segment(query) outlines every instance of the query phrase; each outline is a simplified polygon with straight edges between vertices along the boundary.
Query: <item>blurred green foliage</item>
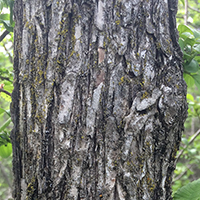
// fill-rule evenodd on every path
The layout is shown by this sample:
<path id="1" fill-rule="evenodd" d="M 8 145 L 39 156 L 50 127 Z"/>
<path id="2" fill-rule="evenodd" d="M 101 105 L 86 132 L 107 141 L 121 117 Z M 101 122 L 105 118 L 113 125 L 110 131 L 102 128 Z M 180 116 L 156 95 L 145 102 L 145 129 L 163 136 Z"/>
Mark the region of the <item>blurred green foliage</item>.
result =
<path id="1" fill-rule="evenodd" d="M 10 115 L 10 107 L 11 97 L 4 92 L 0 92 L 0 199 L 8 199 L 12 198 L 11 192 L 12 188 L 12 178 L 13 180 L 12 173 L 12 146 L 10 142 L 10 133 L 12 126 Z M 12 65 L 13 59 L 13 33 L 12 33 L 14 25 L 12 13 L 13 13 L 13 8 L 14 0 L 0 0 L 0 83 L 3 89 L 11 93 L 13 88 L 13 63 Z"/>
<path id="2" fill-rule="evenodd" d="M 188 199 L 196 199 L 195 196 L 196 192 L 192 191 L 192 186 L 191 182 L 200 178 L 200 116 L 200 67 L 199 69 L 200 59 L 200 0 L 188 0 L 188 6 L 186 10 L 185 5 L 185 0 L 179 0 L 179 7 L 177 17 L 178 28 L 180 37 L 179 38 L 179 43 L 181 48 L 183 52 L 183 56 L 184 78 L 187 84 L 188 88 L 187 100 L 188 102 L 188 117 L 185 123 L 185 130 L 182 137 L 182 141 L 180 149 L 177 155 L 178 160 L 177 163 L 173 181 L 173 193 L 175 194 L 174 199 L 183 199 L 189 197 L 186 195 L 195 195 Z M 185 13 L 188 13 L 187 17 L 187 21 L 184 20 Z M 189 191 L 188 194 L 183 193 L 185 190 Z M 195 186 L 196 182 L 192 182 Z M 184 189 L 180 189 L 183 185 Z"/>
<path id="3" fill-rule="evenodd" d="M 176 200 L 200 200 L 200 189 L 199 191 L 200 185 L 200 179 L 196 180 L 187 184 L 188 185 L 184 186 L 178 190 L 175 194 L 173 199 Z"/>

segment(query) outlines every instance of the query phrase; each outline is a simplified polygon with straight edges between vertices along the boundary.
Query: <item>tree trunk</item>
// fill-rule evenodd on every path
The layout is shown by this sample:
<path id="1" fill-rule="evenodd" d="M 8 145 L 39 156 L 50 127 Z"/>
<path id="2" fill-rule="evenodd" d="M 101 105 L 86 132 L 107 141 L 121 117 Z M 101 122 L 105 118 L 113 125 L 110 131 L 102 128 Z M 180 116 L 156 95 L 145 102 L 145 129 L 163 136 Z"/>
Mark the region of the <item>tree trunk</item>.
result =
<path id="1" fill-rule="evenodd" d="M 178 36 L 175 17 L 177 9 L 177 0 L 160 1 L 156 0 L 38 0 L 16 0 L 15 5 L 15 22 L 14 68 L 15 80 L 11 108 L 14 127 L 11 135 L 13 147 L 14 190 L 13 197 L 17 200 L 44 200 L 48 199 L 55 200 L 142 200 L 171 199 L 171 181 L 173 172 L 175 168 L 175 157 L 180 143 L 183 124 L 187 114 L 186 91 L 186 85 L 183 79 L 183 71 L 181 62 L 182 56 L 178 43 Z"/>

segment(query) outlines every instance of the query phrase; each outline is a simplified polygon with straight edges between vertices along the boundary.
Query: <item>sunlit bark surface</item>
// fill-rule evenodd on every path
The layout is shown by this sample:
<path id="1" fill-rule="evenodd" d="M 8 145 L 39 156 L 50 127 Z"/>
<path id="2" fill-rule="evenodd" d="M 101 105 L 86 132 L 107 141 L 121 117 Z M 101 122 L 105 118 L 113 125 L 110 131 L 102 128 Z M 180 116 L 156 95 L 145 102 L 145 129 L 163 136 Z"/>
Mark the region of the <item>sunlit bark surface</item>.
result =
<path id="1" fill-rule="evenodd" d="M 15 80 L 11 108 L 14 127 L 12 132 L 14 181 L 14 187 L 13 196 L 15 200 L 22 200 L 26 199 L 35 200 L 95 200 L 99 199 L 108 200 L 146 200 L 171 199 L 171 180 L 173 171 L 175 167 L 175 156 L 178 149 L 187 109 L 186 98 L 186 85 L 182 77 L 181 52 L 177 42 L 178 38 L 175 17 L 178 0 L 27 0 L 15 0 L 15 27 L 14 68 Z"/>

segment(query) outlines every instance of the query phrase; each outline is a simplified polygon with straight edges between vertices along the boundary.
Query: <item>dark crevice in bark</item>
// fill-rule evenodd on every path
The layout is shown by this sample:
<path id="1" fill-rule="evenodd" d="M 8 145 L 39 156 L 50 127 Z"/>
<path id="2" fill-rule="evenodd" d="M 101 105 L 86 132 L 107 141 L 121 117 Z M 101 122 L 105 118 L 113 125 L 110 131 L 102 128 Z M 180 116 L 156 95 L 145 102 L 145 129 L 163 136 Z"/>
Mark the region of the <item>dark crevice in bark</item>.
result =
<path id="1" fill-rule="evenodd" d="M 55 93 L 56 99 L 55 106 L 56 104 L 59 108 L 60 104 L 60 98 L 59 98 L 61 94 L 61 92 L 60 85 L 56 83 L 54 83 Z M 55 114 L 58 115 L 58 113 Z"/>
<path id="2" fill-rule="evenodd" d="M 79 95 L 78 99 L 79 101 L 79 106 L 80 104 L 79 109 L 79 115 L 82 116 L 83 112 L 83 88 L 81 87 L 83 87 L 81 83 L 80 82 L 78 89 L 78 91 L 77 91 Z M 87 81 L 83 81 L 83 84 L 87 84 L 85 82 Z M 81 121 L 81 116 L 80 119 Z M 83 80 L 85 80 L 84 78 Z"/>
<path id="3" fill-rule="evenodd" d="M 38 179 L 34 179 L 32 176 L 31 184 L 29 184 L 27 188 L 27 192 L 29 196 L 29 198 L 30 200 L 34 200 L 38 198 Z"/>
<path id="4" fill-rule="evenodd" d="M 39 26 L 43 33 L 44 31 L 45 33 L 45 27 L 43 23 L 42 24 L 42 19 L 40 15 L 39 16 L 39 12 L 38 15 L 35 16 L 35 20 L 36 19 Z"/>
<path id="5" fill-rule="evenodd" d="M 113 115 L 114 104 L 115 98 L 115 91 L 113 91 L 112 94 L 111 107 L 109 107 L 111 115 Z"/>
<path id="6" fill-rule="evenodd" d="M 155 188 L 153 199 L 159 199 L 161 195 L 162 196 L 163 196 L 163 192 L 161 186 L 160 188 L 159 186 Z"/>
<path id="7" fill-rule="evenodd" d="M 35 88 L 32 84 L 30 89 L 31 93 L 31 102 L 32 100 L 31 107 L 32 107 L 31 110 L 31 121 L 33 125 L 33 130 L 35 128 L 35 124 L 36 114 L 36 107 L 37 109 L 36 100 L 36 93 L 35 95 L 34 90 Z M 34 73 L 33 71 L 32 73 Z"/>
<path id="8" fill-rule="evenodd" d="M 20 144 L 20 134 L 19 130 L 20 114 L 19 105 L 20 95 L 19 74 L 19 55 L 21 48 L 21 41 L 23 26 L 23 9 L 21 9 L 23 4 L 22 0 L 19 0 L 14 6 L 14 16 L 15 20 L 17 18 L 16 26 L 18 26 L 18 29 L 15 28 L 15 32 L 14 39 L 16 43 L 14 47 L 15 56 L 14 57 L 14 67 L 13 65 L 15 75 L 13 83 L 14 83 L 14 89 L 12 93 L 12 102 L 10 107 L 11 115 L 12 120 L 14 124 L 11 133 L 10 137 L 11 137 L 13 153 L 13 173 L 15 174 L 14 178 L 14 182 L 16 185 L 14 189 L 13 190 L 13 196 L 16 200 L 20 200 L 21 198 L 21 192 L 20 194 L 21 188 L 22 168 L 22 154 Z"/>
<path id="9" fill-rule="evenodd" d="M 122 57 L 122 65 L 124 69 L 125 74 L 126 72 L 128 67 L 126 62 L 126 58 L 124 54 Z"/>
<path id="10" fill-rule="evenodd" d="M 137 26 L 136 31 L 136 51 L 135 53 L 137 54 L 139 50 L 140 43 L 143 37 L 144 33 L 144 31 L 147 29 L 144 27 L 145 23 L 145 19 L 143 15 L 140 13 L 143 12 L 142 9 L 143 9 L 142 6 L 140 7 L 141 11 L 139 13 L 138 17 L 137 15 L 138 18 L 136 24 L 136 28 Z"/>
<path id="11" fill-rule="evenodd" d="M 73 128 L 73 132 L 75 136 L 76 137 L 71 136 L 73 137 L 71 143 L 72 149 L 72 153 L 75 154 L 76 140 L 77 136 L 78 138 L 77 133 L 77 128 L 78 127 Z M 75 126 L 75 124 L 73 125 Z"/>
<path id="12" fill-rule="evenodd" d="M 66 181 L 67 183 L 66 179 L 67 179 L 65 175 L 63 175 L 60 181 L 60 182 L 57 187 L 58 187 L 58 189 L 60 192 L 60 196 L 59 200 L 61 200 L 65 199 L 66 185 Z M 67 169 L 66 170 L 67 172 Z"/>
<path id="13" fill-rule="evenodd" d="M 46 10 L 45 15 L 45 22 L 44 37 L 44 53 L 43 57 L 44 55 L 43 61 L 44 59 L 43 68 L 43 74 L 42 76 L 44 80 L 44 87 L 45 85 L 45 80 L 44 75 L 47 70 L 48 61 L 49 45 L 49 41 L 48 43 L 49 37 L 49 31 L 51 27 L 52 17 L 52 10 L 51 3 L 47 8 L 46 6 L 45 12 Z"/>
<path id="14" fill-rule="evenodd" d="M 114 19 L 114 13 L 116 2 L 116 0 L 112 0 L 112 12 L 111 10 L 112 14 L 111 17 L 112 15 L 112 19 Z"/>
<path id="15" fill-rule="evenodd" d="M 52 190 L 53 182 L 51 179 L 52 168 L 51 170 L 51 168 L 53 160 L 52 158 L 54 149 L 53 143 L 54 135 L 54 129 L 53 125 L 54 123 L 52 120 L 53 113 L 54 107 L 54 103 L 53 88 L 52 90 L 50 100 L 48 107 L 46 125 L 44 129 L 44 125 L 41 125 L 41 129 L 40 127 L 41 133 L 41 152 L 42 150 L 40 166 L 41 168 L 41 179 L 44 179 L 45 176 L 45 178 L 44 183 L 45 181 L 43 188 L 42 188 L 44 195 L 45 193 L 48 197 L 48 193 Z"/>
<path id="16" fill-rule="evenodd" d="M 117 188 L 118 180 L 116 176 L 115 180 L 114 193 L 114 199 L 116 200 L 120 200 L 119 197 L 119 196 Z"/>
<path id="17" fill-rule="evenodd" d="M 88 69 L 87 78 L 87 95 L 89 95 L 90 91 L 91 77 L 91 71 L 92 70 Z"/>
<path id="18" fill-rule="evenodd" d="M 67 38 L 66 42 L 67 40 L 66 50 L 66 54 L 70 59 L 70 54 L 71 54 L 73 50 L 73 46 L 74 44 L 72 42 L 73 33 L 71 32 L 73 32 L 73 28 L 74 24 L 73 23 L 73 16 L 74 18 L 73 14 L 73 10 L 71 10 L 70 14 L 68 10 L 67 24 L 66 29 L 67 27 L 67 35 L 66 40 Z M 63 40 L 63 45 L 65 44 Z"/>
<path id="19" fill-rule="evenodd" d="M 22 94 L 24 109 L 23 108 L 23 113 L 22 117 L 24 122 L 23 127 L 23 140 L 22 138 L 23 148 L 28 152 L 30 152 L 31 151 L 28 146 L 27 139 L 27 133 L 29 133 L 27 129 L 27 119 L 26 121 L 27 113 L 27 105 L 25 91 L 25 87 L 26 86 L 22 85 L 22 89 L 23 93 Z M 26 169 L 27 169 L 26 165 L 31 164 L 32 164 L 31 162 L 33 158 L 31 154 L 30 157 L 24 152 L 22 154 L 22 159 L 26 160 L 26 162 L 24 164 L 23 168 Z M 23 172 L 21 173 L 25 173 L 30 174 L 30 172 L 29 171 L 23 170 Z M 24 174 L 22 174 L 22 176 L 26 175 Z M 30 181 L 30 177 L 28 177 L 29 179 Z"/>
<path id="20" fill-rule="evenodd" d="M 41 179 L 44 175 L 45 176 L 47 170 L 46 167 L 46 150 L 47 152 L 46 146 L 47 146 L 46 142 L 44 138 L 43 128 L 41 128 L 41 159 L 40 166 L 41 164 L 40 169 L 40 173 Z"/>
<path id="21" fill-rule="evenodd" d="M 52 4 L 51 4 L 47 6 L 46 7 L 45 22 L 46 26 L 45 24 L 47 34 L 48 34 L 51 27 L 52 19 Z"/>
<path id="22" fill-rule="evenodd" d="M 96 182 L 98 179 L 98 173 L 97 156 L 96 148 L 97 146 L 97 132 L 98 126 L 97 121 L 98 123 L 97 114 L 95 117 L 95 124 L 93 138 L 91 138 L 91 142 L 93 143 L 92 146 L 92 163 L 93 163 L 92 167 L 92 171 L 93 175 L 92 174 L 90 175 L 94 177 L 94 181 L 93 179 L 92 182 L 93 184 L 91 190 L 92 188 L 92 196 L 94 200 L 97 194 L 97 182 Z"/>
<path id="23" fill-rule="evenodd" d="M 178 53 L 176 56 L 181 60 L 182 60 L 182 52 L 178 43 L 178 31 L 176 29 L 176 18 L 177 8 L 177 4 L 176 0 L 168 0 L 168 6 L 169 18 L 168 23 L 169 21 L 169 27 L 170 35 L 172 40 L 172 44 L 174 48 Z M 182 67 L 181 70 L 183 70 Z"/>
<path id="24" fill-rule="evenodd" d="M 94 17 L 93 12 L 91 12 L 90 17 L 88 20 L 91 22 L 89 23 L 87 28 L 90 30 L 91 30 L 95 29 L 91 27 L 94 27 L 94 21 L 93 23 Z M 87 34 L 88 36 L 87 41 L 88 39 L 87 49 L 88 53 L 90 50 L 90 46 L 92 42 L 91 43 L 92 35 L 92 31 Z M 91 7 L 90 9 L 92 10 Z"/>
<path id="25" fill-rule="evenodd" d="M 129 70 L 128 74 L 131 79 L 132 79 L 136 78 L 135 74 L 131 71 Z"/>
<path id="26" fill-rule="evenodd" d="M 110 113 L 110 112 L 107 107 L 108 95 L 108 90 L 106 90 L 106 91 L 102 93 L 102 100 L 100 105 L 101 107 L 101 119 L 99 121 L 99 126 L 98 124 L 100 134 L 102 135 L 103 143 L 102 147 L 100 147 L 104 149 L 103 150 L 102 161 L 104 161 L 103 164 L 103 179 L 105 184 L 106 180 L 106 151 L 107 153 L 106 144 L 106 130 L 105 132 L 107 125 L 107 120 L 108 116 L 113 112 Z M 107 73 L 105 74 L 110 74 L 108 73 Z M 108 113 L 109 111 L 109 115 Z M 99 145 L 101 145 L 100 143 Z"/>
<path id="27" fill-rule="evenodd" d="M 35 182 L 33 187 L 35 188 L 33 195 L 32 200 L 34 200 L 38 198 L 38 179 L 35 179 Z"/>
<path id="28" fill-rule="evenodd" d="M 163 53 L 161 49 L 157 47 L 156 50 L 156 61 L 157 63 L 160 67 L 164 65 L 163 62 L 164 64 L 164 57 Z"/>

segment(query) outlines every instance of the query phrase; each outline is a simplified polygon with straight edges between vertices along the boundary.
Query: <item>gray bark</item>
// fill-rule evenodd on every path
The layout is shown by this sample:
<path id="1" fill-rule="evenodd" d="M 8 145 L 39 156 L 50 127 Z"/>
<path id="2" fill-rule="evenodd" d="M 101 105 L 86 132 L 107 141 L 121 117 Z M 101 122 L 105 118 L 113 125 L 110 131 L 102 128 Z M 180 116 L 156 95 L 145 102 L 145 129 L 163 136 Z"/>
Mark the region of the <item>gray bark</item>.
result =
<path id="1" fill-rule="evenodd" d="M 177 40 L 178 36 L 175 17 L 177 9 L 177 0 L 56 0 L 16 0 L 15 5 L 15 27 L 14 68 L 15 80 L 11 108 L 14 127 L 12 132 L 14 183 L 13 197 L 17 200 L 28 199 L 76 200 L 87 199 L 95 200 L 99 199 L 112 200 L 171 199 L 171 181 L 173 172 L 175 168 L 175 157 L 180 143 L 183 124 L 187 114 L 186 91 L 186 85 L 183 79 L 182 56 Z"/>

